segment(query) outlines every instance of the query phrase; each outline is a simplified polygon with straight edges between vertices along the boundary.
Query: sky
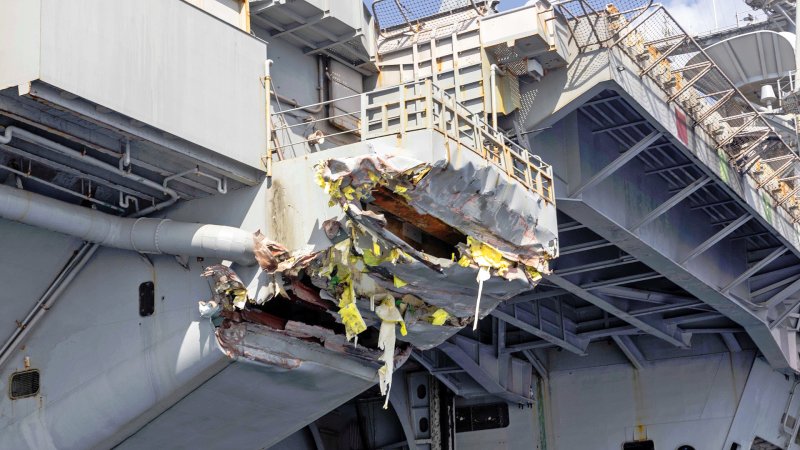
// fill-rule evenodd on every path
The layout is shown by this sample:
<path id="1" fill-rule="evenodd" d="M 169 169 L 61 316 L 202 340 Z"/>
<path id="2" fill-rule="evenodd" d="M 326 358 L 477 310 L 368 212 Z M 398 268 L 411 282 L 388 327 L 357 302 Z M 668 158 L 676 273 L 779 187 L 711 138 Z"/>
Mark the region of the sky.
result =
<path id="1" fill-rule="evenodd" d="M 736 12 L 741 13 L 752 10 L 741 0 L 665 0 L 660 3 L 665 5 L 668 12 L 691 34 L 701 33 L 715 29 L 714 10 L 713 6 L 716 2 L 718 28 L 725 28 L 736 24 Z M 499 10 L 505 10 L 524 5 L 527 0 L 500 0 Z"/>
<path id="2" fill-rule="evenodd" d="M 736 24 L 736 13 L 744 13 L 752 10 L 741 0 L 663 0 L 661 2 L 683 27 L 691 34 L 698 34 L 718 28 L 730 27 Z M 500 0 L 499 10 L 506 10 L 524 5 L 527 0 Z M 713 7 L 716 2 L 717 20 L 717 27 L 714 20 Z M 372 0 L 364 0 L 369 5 Z M 630 0 L 623 1 L 630 4 Z"/>

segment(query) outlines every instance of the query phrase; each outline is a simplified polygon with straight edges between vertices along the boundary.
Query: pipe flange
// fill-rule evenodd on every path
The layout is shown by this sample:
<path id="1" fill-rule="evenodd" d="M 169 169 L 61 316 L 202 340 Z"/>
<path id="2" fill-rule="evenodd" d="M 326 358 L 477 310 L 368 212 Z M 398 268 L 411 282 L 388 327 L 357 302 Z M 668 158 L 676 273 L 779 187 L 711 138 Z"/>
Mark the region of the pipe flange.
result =
<path id="1" fill-rule="evenodd" d="M 142 253 L 142 252 L 135 244 L 135 238 L 134 240 L 135 231 L 137 224 L 142 220 L 146 219 L 145 217 L 141 217 L 136 219 L 131 227 L 131 231 L 130 234 L 129 239 L 131 246 L 132 249 L 138 253 Z"/>
<path id="2" fill-rule="evenodd" d="M 171 222 L 171 220 L 169 219 L 161 219 L 156 227 L 154 235 L 154 245 L 157 252 L 157 253 L 161 254 L 163 253 L 161 250 L 159 246 L 159 231 L 162 225 L 167 222 Z"/>

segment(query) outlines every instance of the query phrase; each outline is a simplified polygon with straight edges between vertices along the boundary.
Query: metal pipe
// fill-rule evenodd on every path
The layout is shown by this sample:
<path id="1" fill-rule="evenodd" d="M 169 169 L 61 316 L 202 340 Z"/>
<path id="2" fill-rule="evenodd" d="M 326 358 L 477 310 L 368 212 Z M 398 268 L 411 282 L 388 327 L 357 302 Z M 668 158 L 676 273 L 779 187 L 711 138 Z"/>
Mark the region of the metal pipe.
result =
<path id="1" fill-rule="evenodd" d="M 11 127 L 7 127 L 5 130 L 3 135 L 0 135 L 0 144 L 7 144 L 11 141 L 12 137 L 12 132 Z"/>
<path id="2" fill-rule="evenodd" d="M 192 174 L 205 177 L 215 181 L 217 185 L 217 191 L 222 194 L 227 193 L 227 179 L 218 177 L 205 173 L 200 170 L 199 166 L 195 166 L 197 167 L 178 173 L 174 174 L 165 178 L 162 183 L 162 187 L 167 190 L 167 185 L 170 181 L 181 178 Z"/>
<path id="3" fill-rule="evenodd" d="M 22 341 L 44 314 L 47 311 L 51 308 L 53 304 L 74 278 L 88 262 L 97 250 L 99 248 L 99 244 L 85 242 L 75 255 L 64 268 L 24 319 L 20 322 L 10 338 L 6 341 L 0 351 L 0 368 L 2 368 L 12 353 L 11 351 L 16 345 Z"/>
<path id="4" fill-rule="evenodd" d="M 89 180 L 98 185 L 102 185 L 126 194 L 131 196 L 148 197 L 145 193 L 129 188 L 99 177 L 80 171 L 76 169 L 43 157 L 36 155 L 24 150 L 5 144 L 0 144 L 0 149 L 17 156 L 53 168 L 57 170 L 77 177 L 81 179 Z"/>
<path id="5" fill-rule="evenodd" d="M 784 17 L 785 17 L 790 26 L 796 29 L 795 22 L 787 13 L 784 8 L 777 4 L 774 4 L 770 6 L 777 11 Z M 737 19 L 738 21 L 738 17 L 737 15 Z"/>
<path id="6" fill-rule="evenodd" d="M 800 5 L 796 5 L 795 10 L 795 17 L 794 21 L 795 27 L 795 44 L 794 48 L 795 54 L 795 74 L 800 68 L 800 30 L 798 30 L 798 25 L 800 25 Z M 794 86 L 796 90 L 799 86 Z M 797 85 L 799 83 L 794 83 Z"/>
<path id="7" fill-rule="evenodd" d="M 75 237 L 102 245 L 145 253 L 181 255 L 226 259 L 247 265 L 255 264 L 253 249 L 253 234 L 238 228 L 214 225 L 180 222 L 156 218 L 127 218 L 114 216 L 90 209 L 62 202 L 48 197 L 7 186 L 0 185 L 0 217 Z"/>
<path id="8" fill-rule="evenodd" d="M 499 70 L 497 64 L 491 64 L 490 69 L 490 87 L 491 91 L 492 121 L 492 128 L 497 129 L 497 97 L 496 74 L 497 70 Z"/>
<path id="9" fill-rule="evenodd" d="M 0 139 L 0 144 L 7 144 L 15 136 L 20 139 L 43 146 L 62 155 L 76 159 L 98 168 L 121 176 L 134 181 L 158 192 L 162 192 L 171 198 L 161 203 L 155 204 L 141 211 L 139 215 L 146 215 L 162 209 L 175 203 L 179 198 L 178 193 L 174 190 L 161 185 L 156 182 L 123 170 L 118 167 L 87 156 L 80 152 L 53 141 L 14 126 L 6 127 L 3 135 Z"/>
<path id="10" fill-rule="evenodd" d="M 0 217 L 75 236 L 87 240 L 44 293 L 0 349 L 0 369 L 4 366 L 16 346 L 22 341 L 60 296 L 99 248 L 100 244 L 152 253 L 167 253 L 224 258 L 250 265 L 254 263 L 252 235 L 245 231 L 230 227 L 173 222 L 167 219 L 147 219 L 142 216 L 162 209 L 176 202 L 179 197 L 175 191 L 166 187 L 167 179 L 162 187 L 149 180 L 128 176 L 125 170 L 84 156 L 73 150 L 10 125 L 0 136 L 0 144 L 8 144 L 14 135 L 70 156 L 77 156 L 93 165 L 134 179 L 149 187 L 157 186 L 159 190 L 170 196 L 169 200 L 139 211 L 130 218 L 112 216 L 91 209 L 68 204 L 47 197 L 6 186 L 0 186 Z M 122 166 L 129 165 L 129 143 L 126 143 L 126 153 L 121 160 Z M 124 197 L 120 190 L 120 202 L 136 201 L 136 197 Z"/>
<path id="11" fill-rule="evenodd" d="M 266 127 L 267 134 L 266 139 L 267 153 L 266 164 L 267 177 L 271 180 L 272 174 L 272 161 L 273 157 L 271 143 L 272 138 L 271 101 L 271 65 L 274 61 L 268 58 L 265 62 L 265 75 L 264 79 L 265 95 Z"/>
<path id="12" fill-rule="evenodd" d="M 318 104 L 314 107 L 307 106 L 301 107 L 299 103 L 294 99 L 281 95 L 274 91 L 270 90 L 270 94 L 275 97 L 281 102 L 291 105 L 293 108 L 297 108 L 312 114 L 317 114 L 323 110 L 323 105 L 321 104 L 324 100 L 324 70 L 322 57 L 320 55 L 317 59 L 318 79 Z M 272 63 L 272 60 L 268 60 L 268 65 Z"/>
<path id="13" fill-rule="evenodd" d="M 59 185 L 34 176 L 29 173 L 24 172 L 5 165 L 0 164 L 0 168 L 9 172 L 19 177 L 18 179 L 22 179 L 31 180 L 59 191 L 76 197 L 89 202 L 122 212 L 125 211 L 126 206 L 120 205 L 122 208 L 116 206 L 82 193 L 76 192 Z M 123 195 L 121 191 L 119 195 Z"/>

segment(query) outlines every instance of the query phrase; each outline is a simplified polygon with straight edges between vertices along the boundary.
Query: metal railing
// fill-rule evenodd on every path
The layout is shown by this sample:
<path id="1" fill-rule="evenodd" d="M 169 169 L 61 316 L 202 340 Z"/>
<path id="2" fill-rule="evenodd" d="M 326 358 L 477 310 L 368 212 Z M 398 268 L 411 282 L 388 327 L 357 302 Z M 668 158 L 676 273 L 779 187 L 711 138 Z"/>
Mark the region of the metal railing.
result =
<path id="1" fill-rule="evenodd" d="M 719 151 L 724 152 L 732 166 L 752 177 L 757 187 L 774 199 L 776 205 L 786 210 L 796 224 L 800 219 L 800 203 L 797 197 L 799 190 L 800 159 L 768 122 L 752 105 L 689 34 L 681 27 L 662 5 L 641 2 L 627 5 L 625 12 L 610 3 L 601 9 L 590 7 L 588 0 L 569 0 L 555 7 L 570 24 L 572 37 L 580 50 L 587 51 L 601 48 L 618 49 L 629 58 L 639 70 L 638 75 L 649 79 L 660 88 L 667 103 L 674 103 L 684 111 L 691 124 L 704 130 Z M 592 11 L 582 16 L 569 14 L 577 10 Z"/>
<path id="2" fill-rule="evenodd" d="M 355 127 L 327 135 L 354 134 L 359 135 L 362 141 L 392 135 L 404 136 L 409 132 L 428 129 L 441 133 L 447 140 L 446 148 L 450 157 L 450 143 L 473 152 L 492 164 L 513 179 L 551 203 L 555 202 L 552 167 L 537 156 L 532 154 L 484 121 L 479 115 L 471 112 L 453 96 L 433 83 L 431 79 L 425 79 L 319 103 L 325 105 L 356 97 L 360 97 L 360 111 L 341 112 L 337 117 L 352 119 Z M 296 127 L 313 128 L 317 122 L 330 120 L 332 116 L 289 125 L 282 116 L 273 121 L 284 124 L 275 127 L 275 133 L 290 136 L 289 130 Z M 309 139 L 280 145 L 274 149 L 281 153 L 281 149 L 300 145 L 304 147 L 317 141 L 319 137 L 312 134 Z M 314 105 L 282 111 L 272 117 L 289 114 Z"/>
<path id="3" fill-rule="evenodd" d="M 487 0 L 374 0 L 371 5 L 372 14 L 375 19 L 377 29 L 380 35 L 384 37 L 397 34 L 418 32 L 425 22 L 430 20 L 449 16 L 459 10 L 472 9 L 478 15 L 485 15 Z"/>

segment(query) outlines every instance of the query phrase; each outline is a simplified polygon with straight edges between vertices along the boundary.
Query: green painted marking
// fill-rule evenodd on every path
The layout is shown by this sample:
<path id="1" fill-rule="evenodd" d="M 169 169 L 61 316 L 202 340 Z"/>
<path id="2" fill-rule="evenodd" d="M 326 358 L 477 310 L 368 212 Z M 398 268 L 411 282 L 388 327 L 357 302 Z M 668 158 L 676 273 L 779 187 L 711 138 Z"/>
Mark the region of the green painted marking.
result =
<path id="1" fill-rule="evenodd" d="M 717 151 L 717 155 L 719 166 L 719 175 L 724 182 L 730 184 L 730 176 L 729 169 L 730 167 L 726 157 L 725 157 L 724 153 L 721 149 Z"/>
<path id="2" fill-rule="evenodd" d="M 772 209 L 770 205 L 770 198 L 767 193 L 762 191 L 760 194 L 761 199 L 765 217 L 768 222 L 772 224 L 773 217 L 773 213 Z"/>

